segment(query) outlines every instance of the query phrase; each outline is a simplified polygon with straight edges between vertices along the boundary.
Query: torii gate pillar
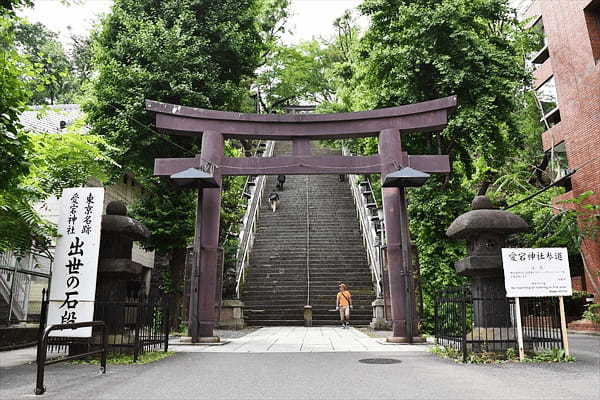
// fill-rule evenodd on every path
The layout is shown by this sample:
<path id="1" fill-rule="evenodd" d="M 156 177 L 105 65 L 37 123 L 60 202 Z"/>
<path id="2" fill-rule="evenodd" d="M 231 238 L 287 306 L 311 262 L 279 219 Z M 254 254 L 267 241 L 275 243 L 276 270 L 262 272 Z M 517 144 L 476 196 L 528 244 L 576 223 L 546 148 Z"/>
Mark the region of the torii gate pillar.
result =
<path id="1" fill-rule="evenodd" d="M 189 332 L 192 342 L 196 343 L 200 341 L 218 341 L 219 339 L 213 336 L 213 330 L 216 324 L 215 297 L 216 293 L 218 249 L 221 196 L 221 188 L 199 188 L 197 203 L 193 259 L 189 316 Z M 219 132 L 206 130 L 202 136 L 202 144 L 200 157 L 201 165 L 207 165 L 220 166 L 224 155 L 224 136 Z M 219 186 L 222 180 L 222 176 L 219 168 L 214 168 L 214 176 Z"/>
<path id="2" fill-rule="evenodd" d="M 393 336 L 387 341 L 401 343 L 406 342 L 410 343 L 419 340 L 416 321 L 416 306 L 414 290 L 412 283 L 413 279 L 410 250 L 410 242 L 405 191 L 404 187 L 382 187 L 383 197 L 383 208 L 386 224 L 387 250 L 388 270 L 392 320 Z M 381 159 L 381 176 L 382 182 L 386 175 L 396 170 L 398 165 L 406 165 L 407 161 L 403 159 L 404 155 L 402 151 L 400 131 L 394 129 L 382 130 L 379 136 L 379 152 Z"/>

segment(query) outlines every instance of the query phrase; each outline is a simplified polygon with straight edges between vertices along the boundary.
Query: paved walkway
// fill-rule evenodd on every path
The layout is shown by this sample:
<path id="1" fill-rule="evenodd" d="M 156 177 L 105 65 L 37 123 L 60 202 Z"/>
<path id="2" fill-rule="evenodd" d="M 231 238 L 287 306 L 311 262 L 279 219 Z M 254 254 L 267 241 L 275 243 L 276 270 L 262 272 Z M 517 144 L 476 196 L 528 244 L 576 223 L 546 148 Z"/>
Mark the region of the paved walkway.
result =
<path id="1" fill-rule="evenodd" d="M 241 338 L 229 339 L 230 343 L 218 346 L 194 345 L 180 345 L 178 340 L 170 342 L 169 350 L 180 352 L 213 352 L 236 353 L 294 352 L 406 352 L 419 352 L 426 351 L 428 346 L 424 345 L 407 345 L 385 344 L 384 339 L 373 338 L 354 328 L 344 329 L 337 327 L 264 327 Z"/>
<path id="2" fill-rule="evenodd" d="M 32 363 L 36 361 L 37 353 L 37 349 L 36 345 L 31 347 L 3 352 L 0 352 L 0 368 L 7 368 L 19 365 L 25 364 Z M 48 351 L 47 355 L 47 359 L 50 359 L 65 355 L 68 353 L 65 351 L 53 352 Z"/>

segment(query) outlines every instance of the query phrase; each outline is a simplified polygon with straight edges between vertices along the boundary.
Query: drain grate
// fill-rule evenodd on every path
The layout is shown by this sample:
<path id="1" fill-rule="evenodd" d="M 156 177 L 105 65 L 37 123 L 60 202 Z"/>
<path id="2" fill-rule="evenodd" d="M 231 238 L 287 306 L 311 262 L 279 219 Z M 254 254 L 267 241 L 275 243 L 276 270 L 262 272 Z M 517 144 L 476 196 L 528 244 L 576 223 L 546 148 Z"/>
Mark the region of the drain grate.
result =
<path id="1" fill-rule="evenodd" d="M 369 359 L 363 359 L 359 360 L 360 363 L 369 364 L 396 364 L 401 363 L 401 360 L 388 358 L 371 358 Z"/>

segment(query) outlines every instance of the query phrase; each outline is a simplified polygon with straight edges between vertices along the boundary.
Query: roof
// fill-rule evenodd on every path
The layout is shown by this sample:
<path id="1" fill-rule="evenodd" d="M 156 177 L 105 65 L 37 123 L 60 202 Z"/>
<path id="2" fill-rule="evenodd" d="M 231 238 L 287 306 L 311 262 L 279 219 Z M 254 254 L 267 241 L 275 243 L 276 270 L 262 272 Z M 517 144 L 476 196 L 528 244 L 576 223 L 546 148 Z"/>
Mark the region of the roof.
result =
<path id="1" fill-rule="evenodd" d="M 473 235 L 478 236 L 483 233 L 506 234 L 529 231 L 529 227 L 526 221 L 522 218 L 508 211 L 492 209 L 477 209 L 464 213 L 455 219 L 447 230 L 446 235 L 451 238 L 456 239 L 466 239 Z"/>
<path id="2" fill-rule="evenodd" d="M 21 114 L 19 118 L 21 123 L 26 131 L 34 133 L 60 133 L 64 131 L 61 127 L 61 121 L 65 122 L 67 127 L 75 121 L 85 116 L 79 104 L 57 104 L 59 105 L 39 106 L 31 106 L 30 111 L 26 111 Z M 86 126 L 81 133 L 85 133 L 89 130 Z"/>

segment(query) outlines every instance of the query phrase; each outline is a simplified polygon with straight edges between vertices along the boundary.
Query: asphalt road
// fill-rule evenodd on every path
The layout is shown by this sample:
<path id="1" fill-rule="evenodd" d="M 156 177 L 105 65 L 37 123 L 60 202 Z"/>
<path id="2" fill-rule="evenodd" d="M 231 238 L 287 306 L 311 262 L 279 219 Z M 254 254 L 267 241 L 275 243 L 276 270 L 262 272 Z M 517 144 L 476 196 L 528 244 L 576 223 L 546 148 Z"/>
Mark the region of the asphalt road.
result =
<path id="1" fill-rule="evenodd" d="M 521 364 L 517 363 L 474 365 L 457 364 L 452 361 L 440 359 L 428 353 L 231 353 L 180 353 L 156 363 L 137 366 L 110 366 L 106 375 L 100 375 L 96 366 L 58 364 L 47 367 L 46 383 L 47 393 L 39 398 L 74 399 L 327 399 L 542 399 L 600 400 L 600 337 L 577 336 L 570 341 L 578 361 L 574 363 Z M 36 370 L 32 364 L 0 370 L 0 399 L 32 398 Z M 361 358 L 392 358 L 402 361 L 396 364 L 377 365 L 360 363 Z"/>

